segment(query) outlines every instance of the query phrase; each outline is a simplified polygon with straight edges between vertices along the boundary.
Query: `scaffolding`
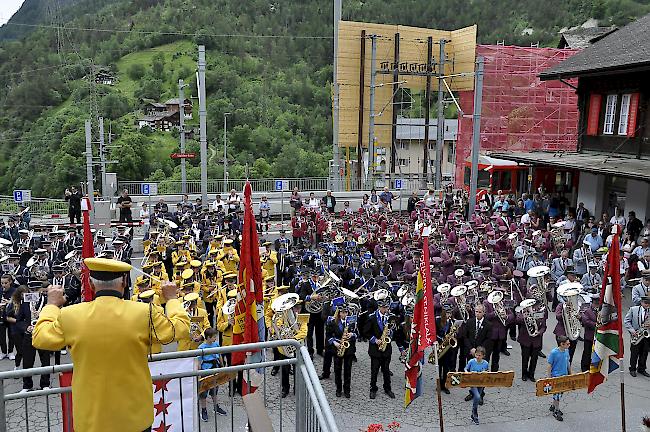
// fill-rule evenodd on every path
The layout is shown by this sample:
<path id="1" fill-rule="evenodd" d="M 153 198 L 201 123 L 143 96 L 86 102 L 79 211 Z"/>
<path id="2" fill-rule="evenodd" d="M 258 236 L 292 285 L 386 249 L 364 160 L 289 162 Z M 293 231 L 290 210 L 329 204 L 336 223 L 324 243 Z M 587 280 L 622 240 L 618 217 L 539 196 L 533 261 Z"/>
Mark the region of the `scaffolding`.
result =
<path id="1" fill-rule="evenodd" d="M 578 99 L 574 89 L 558 81 L 540 81 L 538 74 L 577 53 L 580 50 L 494 45 L 476 45 L 476 55 L 485 58 L 480 145 L 482 151 L 522 151 L 539 150 L 556 151 L 560 150 L 575 151 L 577 147 Z M 460 104 L 465 115 L 459 119 L 459 126 L 456 153 L 456 180 L 462 182 L 465 160 L 470 156 L 472 133 L 473 91 L 460 91 Z M 578 83 L 569 81 L 573 86 Z"/>

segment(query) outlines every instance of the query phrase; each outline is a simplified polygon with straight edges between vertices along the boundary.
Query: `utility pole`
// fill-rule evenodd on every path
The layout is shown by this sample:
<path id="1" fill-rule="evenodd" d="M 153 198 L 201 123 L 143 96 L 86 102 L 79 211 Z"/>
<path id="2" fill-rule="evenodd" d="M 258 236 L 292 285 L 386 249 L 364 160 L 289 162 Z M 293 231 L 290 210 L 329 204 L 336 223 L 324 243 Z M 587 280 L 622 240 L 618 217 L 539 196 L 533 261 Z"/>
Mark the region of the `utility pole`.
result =
<path id="1" fill-rule="evenodd" d="M 207 119 L 206 100 L 205 73 L 206 69 L 205 46 L 201 45 L 199 47 L 198 69 L 199 103 L 200 137 L 201 174 L 201 193 L 203 206 L 208 206 L 207 183 L 207 128 L 206 123 Z"/>
<path id="2" fill-rule="evenodd" d="M 339 86 L 337 78 L 338 35 L 339 23 L 342 13 L 342 0 L 334 0 L 334 33 L 333 72 L 333 153 L 333 163 L 331 176 L 332 180 L 330 187 L 333 191 L 337 191 L 341 190 L 340 160 L 339 143 Z"/>
<path id="3" fill-rule="evenodd" d="M 481 56 L 477 56 L 477 65 L 475 79 L 473 121 L 472 145 L 471 158 L 472 162 L 471 167 L 468 219 L 472 217 L 475 211 L 477 190 L 478 168 L 478 163 L 480 147 L 480 130 L 482 99 L 484 64 L 484 58 Z"/>
<path id="4" fill-rule="evenodd" d="M 99 155 L 100 159 L 101 181 L 101 196 L 105 199 L 107 192 L 106 183 L 107 185 L 106 174 L 106 150 L 104 134 L 104 121 L 103 117 L 99 117 Z"/>
<path id="5" fill-rule="evenodd" d="M 178 83 L 179 103 L 179 116 L 180 138 L 180 150 L 181 154 L 185 155 L 185 141 L 184 118 L 184 81 L 180 78 Z M 186 157 L 181 157 L 181 169 L 182 193 L 185 194 L 187 193 L 186 160 Z"/>
<path id="6" fill-rule="evenodd" d="M 92 138 L 91 121 L 86 119 L 85 124 L 85 133 L 86 151 L 85 150 L 86 159 L 87 190 L 88 197 L 90 201 L 91 208 L 94 208 L 94 195 L 93 172 L 93 163 L 92 142 Z M 90 212 L 91 218 L 91 223 L 93 218 L 93 211 Z"/>
<path id="7" fill-rule="evenodd" d="M 442 171 L 443 157 L 444 135 L 444 85 L 443 80 L 445 64 L 445 49 L 446 39 L 440 39 L 439 44 L 438 78 L 438 108 L 437 129 L 436 152 L 436 162 L 435 189 L 438 190 L 442 188 Z"/>
<path id="8" fill-rule="evenodd" d="M 230 112 L 226 112 L 223 114 L 224 120 L 223 143 L 224 147 L 223 166 L 223 188 L 224 194 L 228 194 L 227 184 L 228 180 L 227 165 L 227 116 L 231 114 Z"/>
<path id="9" fill-rule="evenodd" d="M 377 45 L 377 35 L 374 34 L 369 36 L 371 40 L 371 63 L 369 97 L 369 127 L 368 150 L 368 167 L 366 179 L 366 183 L 374 178 L 375 158 L 375 138 L 374 134 L 375 118 L 374 107 L 375 109 L 376 67 Z"/>

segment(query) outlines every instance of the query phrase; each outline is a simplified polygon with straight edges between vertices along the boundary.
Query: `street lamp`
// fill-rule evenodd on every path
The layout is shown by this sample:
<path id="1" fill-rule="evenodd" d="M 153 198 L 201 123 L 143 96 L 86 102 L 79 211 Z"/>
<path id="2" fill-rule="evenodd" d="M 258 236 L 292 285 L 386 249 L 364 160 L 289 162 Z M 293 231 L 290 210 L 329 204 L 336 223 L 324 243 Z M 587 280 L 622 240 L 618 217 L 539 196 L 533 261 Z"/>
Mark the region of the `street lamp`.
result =
<path id="1" fill-rule="evenodd" d="M 227 116 L 232 114 L 230 112 L 226 112 L 223 114 L 224 122 L 224 132 L 223 143 L 224 147 L 223 166 L 224 175 L 223 180 L 223 186 L 224 194 L 227 194 L 227 177 L 228 179 L 227 170 Z"/>

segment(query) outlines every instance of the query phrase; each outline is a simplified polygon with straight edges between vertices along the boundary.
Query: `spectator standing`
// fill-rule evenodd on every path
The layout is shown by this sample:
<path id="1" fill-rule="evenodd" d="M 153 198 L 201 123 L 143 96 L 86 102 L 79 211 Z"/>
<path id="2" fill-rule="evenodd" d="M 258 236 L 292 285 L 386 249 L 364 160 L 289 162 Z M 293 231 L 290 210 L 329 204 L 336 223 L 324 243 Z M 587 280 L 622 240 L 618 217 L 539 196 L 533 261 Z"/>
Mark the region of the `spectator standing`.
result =
<path id="1" fill-rule="evenodd" d="M 332 190 L 327 190 L 326 194 L 327 195 L 322 198 L 322 202 L 323 204 L 326 208 L 329 213 L 335 213 L 336 199 L 332 194 Z"/>
<path id="2" fill-rule="evenodd" d="M 125 188 L 117 201 L 117 205 L 120 210 L 119 222 L 132 222 L 132 210 L 131 208 L 132 204 L 132 200 L 128 193 L 128 192 Z"/>
<path id="3" fill-rule="evenodd" d="M 291 218 L 295 216 L 297 212 L 299 212 L 303 204 L 302 205 L 302 200 L 298 187 L 294 188 L 290 198 L 291 216 Z"/>
<path id="4" fill-rule="evenodd" d="M 150 212 L 147 203 L 142 203 L 142 207 L 139 213 L 139 217 L 142 222 L 143 226 L 144 234 L 144 239 L 148 239 L 149 235 L 150 225 Z"/>
<path id="5" fill-rule="evenodd" d="M 71 188 L 65 190 L 65 200 L 68 201 L 69 209 L 68 214 L 71 224 L 77 223 L 81 224 L 81 200 L 82 196 L 80 191 L 74 186 L 71 186 Z"/>

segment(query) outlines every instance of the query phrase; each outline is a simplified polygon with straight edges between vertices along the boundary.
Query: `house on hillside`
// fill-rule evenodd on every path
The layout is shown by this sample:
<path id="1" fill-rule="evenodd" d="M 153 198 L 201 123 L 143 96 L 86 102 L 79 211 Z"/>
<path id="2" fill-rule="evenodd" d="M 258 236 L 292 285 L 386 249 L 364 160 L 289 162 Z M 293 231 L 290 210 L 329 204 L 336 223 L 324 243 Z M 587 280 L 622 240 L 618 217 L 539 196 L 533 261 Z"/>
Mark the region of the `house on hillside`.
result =
<path id="1" fill-rule="evenodd" d="M 584 49 L 611 33 L 618 29 L 614 26 L 607 27 L 603 26 L 598 26 L 596 27 L 572 29 L 562 33 L 558 47 L 560 49 Z"/>
<path id="2" fill-rule="evenodd" d="M 180 111 L 180 103 L 178 98 L 174 98 L 168 100 L 164 103 L 168 111 L 172 112 L 176 112 Z M 186 97 L 183 104 L 184 110 L 184 119 L 192 119 L 192 101 Z"/>
<path id="3" fill-rule="evenodd" d="M 166 112 L 168 112 L 167 106 L 165 104 L 156 102 L 151 100 L 144 100 L 143 103 L 143 110 L 147 115 L 152 116 Z"/>
<path id="4" fill-rule="evenodd" d="M 101 67 L 95 73 L 95 83 L 100 84 L 112 86 L 117 82 L 116 76 L 109 68 Z"/>
<path id="5" fill-rule="evenodd" d="M 174 112 L 165 111 L 160 113 L 148 114 L 138 119 L 138 128 L 140 129 L 147 126 L 153 130 L 166 132 L 170 131 L 174 128 L 180 127 L 180 116 L 178 111 Z"/>
<path id="6" fill-rule="evenodd" d="M 579 113 L 577 151 L 525 151 L 493 152 L 492 156 L 505 158 L 530 165 L 534 171 L 555 167 L 561 167 L 572 171 L 572 176 L 578 179 L 576 194 L 569 197 L 573 205 L 581 201 L 591 213 L 598 216 L 603 212 L 611 213 L 617 208 L 626 212 L 633 211 L 642 221 L 650 217 L 650 79 L 650 13 L 634 22 L 607 35 L 573 56 L 539 74 L 540 80 L 561 82 L 575 89 L 578 97 L 577 109 Z M 576 87 L 568 81 L 578 80 Z"/>

